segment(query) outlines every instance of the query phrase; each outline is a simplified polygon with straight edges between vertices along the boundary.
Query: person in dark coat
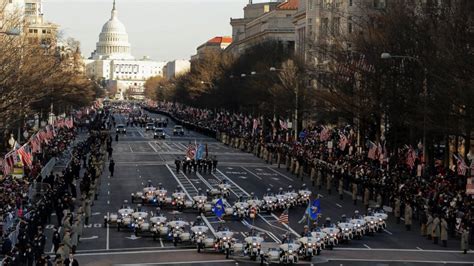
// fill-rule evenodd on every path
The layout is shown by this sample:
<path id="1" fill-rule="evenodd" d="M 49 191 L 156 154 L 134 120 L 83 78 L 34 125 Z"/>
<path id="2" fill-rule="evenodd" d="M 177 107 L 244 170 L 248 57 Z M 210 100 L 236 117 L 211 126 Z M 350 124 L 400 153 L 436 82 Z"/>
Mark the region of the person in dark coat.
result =
<path id="1" fill-rule="evenodd" d="M 58 249 L 61 242 L 61 237 L 57 227 L 54 227 L 54 231 L 53 233 L 52 240 L 54 251 L 54 253 L 56 253 Z"/>
<path id="2" fill-rule="evenodd" d="M 68 258 L 65 259 L 63 264 L 65 265 L 63 266 L 79 266 L 79 265 L 78 261 L 74 258 L 72 253 L 70 253 Z"/>
<path id="3" fill-rule="evenodd" d="M 111 159 L 109 164 L 109 168 L 110 176 L 113 177 L 114 175 L 114 171 L 115 163 L 113 159 Z"/>

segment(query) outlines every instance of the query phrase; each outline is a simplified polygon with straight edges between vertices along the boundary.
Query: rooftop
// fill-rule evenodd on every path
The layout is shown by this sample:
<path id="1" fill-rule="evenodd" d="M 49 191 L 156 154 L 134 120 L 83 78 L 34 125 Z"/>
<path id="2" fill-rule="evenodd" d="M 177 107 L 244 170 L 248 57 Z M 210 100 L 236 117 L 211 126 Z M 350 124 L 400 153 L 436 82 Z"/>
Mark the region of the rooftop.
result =
<path id="1" fill-rule="evenodd" d="M 299 0 L 288 0 L 282 3 L 277 6 L 277 9 L 282 10 L 298 10 Z"/>

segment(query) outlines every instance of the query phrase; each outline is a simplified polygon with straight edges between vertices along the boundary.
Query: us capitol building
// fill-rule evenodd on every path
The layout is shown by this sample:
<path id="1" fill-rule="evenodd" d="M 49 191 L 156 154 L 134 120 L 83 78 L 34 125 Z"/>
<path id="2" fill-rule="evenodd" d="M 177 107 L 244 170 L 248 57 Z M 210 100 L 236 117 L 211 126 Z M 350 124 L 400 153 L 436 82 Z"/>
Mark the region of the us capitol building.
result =
<path id="1" fill-rule="evenodd" d="M 163 68 L 167 62 L 160 62 L 152 61 L 145 57 L 139 60 L 135 59 L 131 54 L 131 49 L 126 29 L 124 25 L 118 18 L 118 14 L 114 0 L 110 19 L 103 25 L 102 30 L 99 36 L 99 40 L 96 45 L 96 50 L 92 53 L 90 58 L 85 60 L 86 72 L 89 77 L 96 80 L 104 80 L 109 88 L 116 90 L 116 98 L 123 99 L 127 91 L 133 97 L 139 99 L 143 99 L 144 85 L 147 79 L 154 76 L 163 76 Z"/>

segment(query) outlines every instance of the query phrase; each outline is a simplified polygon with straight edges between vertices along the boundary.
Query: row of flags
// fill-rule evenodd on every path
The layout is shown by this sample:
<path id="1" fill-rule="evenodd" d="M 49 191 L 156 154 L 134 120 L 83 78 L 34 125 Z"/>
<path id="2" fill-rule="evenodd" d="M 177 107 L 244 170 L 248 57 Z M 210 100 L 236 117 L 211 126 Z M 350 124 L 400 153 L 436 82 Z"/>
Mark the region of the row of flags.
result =
<path id="1" fill-rule="evenodd" d="M 207 144 L 190 144 L 187 149 L 186 152 L 186 157 L 190 160 L 201 160 L 208 157 L 208 149 Z"/>
<path id="2" fill-rule="evenodd" d="M 52 125 L 48 125 L 43 129 L 34 134 L 27 143 L 21 146 L 15 141 L 14 145 L 13 150 L 6 154 L 2 161 L 0 159 L 0 167 L 2 168 L 4 176 L 12 173 L 14 169 L 15 164 L 21 161 L 24 167 L 32 168 L 33 162 L 33 154 L 41 151 L 41 145 L 44 143 L 48 144 L 56 135 L 56 129 L 67 127 L 68 128 L 72 128 L 74 124 L 73 122 L 73 118 L 67 118 L 63 119 L 57 119 Z"/>

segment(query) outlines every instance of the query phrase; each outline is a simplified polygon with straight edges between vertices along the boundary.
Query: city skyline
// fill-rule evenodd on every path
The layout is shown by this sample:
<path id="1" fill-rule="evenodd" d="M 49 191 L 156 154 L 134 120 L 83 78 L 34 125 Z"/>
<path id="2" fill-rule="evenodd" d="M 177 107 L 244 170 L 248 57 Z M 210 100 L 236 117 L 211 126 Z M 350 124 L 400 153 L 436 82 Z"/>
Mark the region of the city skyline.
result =
<path id="1" fill-rule="evenodd" d="M 184 0 L 172 1 L 166 0 L 160 1 L 140 0 L 136 1 L 124 0 L 117 0 L 118 16 L 125 26 L 129 35 L 132 53 L 137 59 L 146 56 L 159 61 L 168 61 L 176 59 L 189 59 L 196 51 L 196 47 L 215 36 L 232 36 L 232 29 L 229 23 L 231 17 L 238 17 L 242 15 L 244 6 L 248 3 L 248 0 L 228 0 L 220 1 L 210 0 L 202 1 Z M 95 48 L 101 28 L 105 22 L 109 19 L 113 1 L 109 0 L 94 1 L 90 0 L 74 0 L 70 1 L 52 0 L 45 0 L 42 5 L 46 20 L 60 25 L 60 34 L 65 38 L 71 37 L 81 42 L 81 54 L 87 59 Z"/>

